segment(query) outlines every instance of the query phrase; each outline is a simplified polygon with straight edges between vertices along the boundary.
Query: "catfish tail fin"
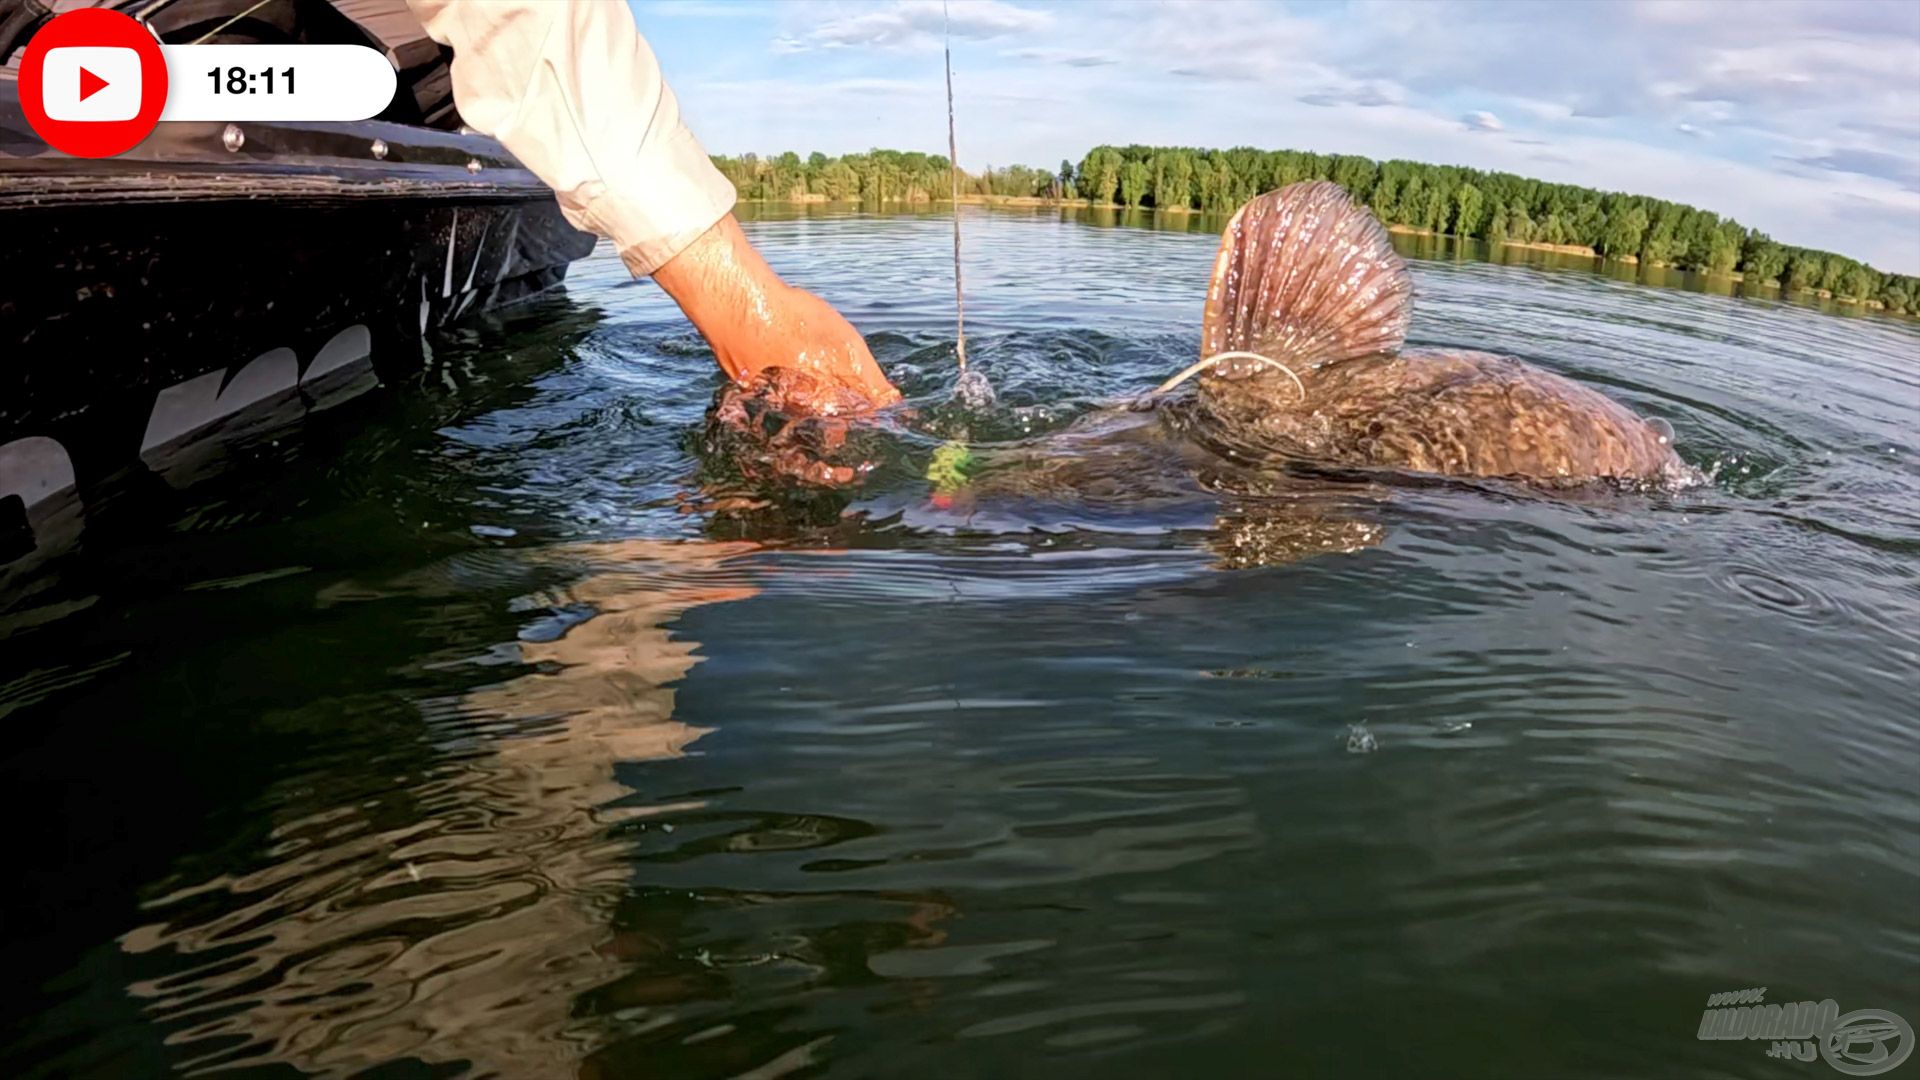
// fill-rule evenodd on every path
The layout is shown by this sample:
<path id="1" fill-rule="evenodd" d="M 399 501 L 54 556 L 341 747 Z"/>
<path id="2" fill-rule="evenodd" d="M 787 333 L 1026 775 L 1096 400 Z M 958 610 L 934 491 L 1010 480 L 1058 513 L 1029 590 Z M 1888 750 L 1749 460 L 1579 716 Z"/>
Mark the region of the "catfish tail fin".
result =
<path id="1" fill-rule="evenodd" d="M 1298 183 L 1257 197 L 1241 207 L 1227 225 L 1214 265 L 1203 321 L 1202 358 L 1234 351 L 1249 351 L 1289 364 L 1310 367 L 1398 349 L 1404 340 L 1411 314 L 1411 279 L 1383 229 L 1367 209 L 1355 206 L 1347 192 L 1331 182 Z"/>

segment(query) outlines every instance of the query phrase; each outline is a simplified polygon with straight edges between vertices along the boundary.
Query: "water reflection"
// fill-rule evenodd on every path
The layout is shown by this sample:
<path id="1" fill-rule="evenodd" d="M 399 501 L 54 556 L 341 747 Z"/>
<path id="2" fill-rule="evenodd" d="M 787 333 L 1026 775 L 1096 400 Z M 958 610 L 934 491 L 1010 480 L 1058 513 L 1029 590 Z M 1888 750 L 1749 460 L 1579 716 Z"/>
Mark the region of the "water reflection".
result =
<path id="1" fill-rule="evenodd" d="M 539 561 L 578 567 L 584 575 L 560 588 L 525 597 L 515 606 L 542 614 L 523 638 L 478 661 L 527 668 L 525 675 L 420 705 L 439 763 L 364 802 L 327 808 L 277 825 L 264 867 L 179 888 L 145 905 L 154 920 L 121 939 L 130 953 L 171 953 L 176 971 L 129 987 L 196 1069 L 277 1063 L 337 1076 L 406 1056 L 506 1076 L 562 1074 L 597 1042 L 602 1025 L 576 1008 L 577 996 L 615 982 L 614 1001 L 724 996 L 724 977 L 688 958 L 675 963 L 672 937 L 654 925 L 615 927 L 638 835 L 661 815 L 699 808 L 702 800 L 633 801 L 615 766 L 676 758 L 707 731 L 677 718 L 673 685 L 699 661 L 698 643 L 677 637 L 668 626 L 692 608 L 747 599 L 758 591 L 745 564 L 755 545 L 632 541 L 578 546 L 541 553 Z M 432 574 L 378 586 L 335 590 L 335 602 L 419 593 Z M 650 959 L 668 970 L 637 976 L 635 966 Z"/>
<path id="2" fill-rule="evenodd" d="M 249 1074 L 579 1076 L 1191 1074 L 1638 1076 L 1742 1074 L 1764 1049 L 1692 1039 L 1703 995 L 1778 978 L 1781 993 L 1904 1012 L 1916 948 L 1911 678 L 1920 482 L 1913 431 L 1915 327 L 1455 258 L 1418 262 L 1420 342 L 1514 352 L 1672 422 L 1684 454 L 1720 478 L 1681 497 L 1523 498 L 1490 489 L 1407 485 L 1382 502 L 1231 489 L 1182 468 L 1164 498 L 1141 498 L 1147 454 L 1103 464 L 1119 490 L 1105 503 L 1036 491 L 991 530 L 929 519 L 924 433 L 890 436 L 887 466 L 828 527 L 748 544 L 608 540 L 698 534 L 685 502 L 714 369 L 670 302 L 604 251 L 575 268 L 571 300 L 518 327 L 481 324 L 434 338 L 435 368 L 408 392 L 373 396 L 345 436 L 216 499 L 124 558 L 85 613 L 5 646 L 6 814 L 19 836 L 5 922 L 25 974 L 3 1054 L 24 1075 Z M 970 345 L 1006 407 L 971 423 L 982 456 L 1065 427 L 1190 360 L 1213 238 L 968 210 Z M 782 273 L 843 303 L 923 409 L 951 397 L 951 231 L 933 213 L 757 222 L 754 238 Z M 1351 555 L 1292 559 L 1345 519 L 1385 530 Z M 1378 752 L 1348 752 L 1361 722 Z"/>
<path id="3" fill-rule="evenodd" d="M 1778 286 L 1746 281 L 1734 274 L 1707 274 L 1665 266 L 1604 259 L 1589 253 L 1512 243 L 1495 248 L 1484 241 L 1430 233 L 1395 231 L 1390 234 L 1396 250 L 1405 257 L 1424 260 L 1471 261 L 1548 270 L 1586 272 L 1637 285 L 1813 308 L 1827 314 L 1860 317 L 1878 313 L 1867 306 L 1811 291 L 1787 292 Z M 1112 228 L 1138 229 L 1156 232 L 1218 235 L 1230 215 L 1197 211 L 1161 211 L 1150 208 L 1032 204 L 1007 202 L 969 208 L 966 212 Z M 866 216 L 940 218 L 951 212 L 946 204 L 884 205 L 849 203 L 809 204 L 745 203 L 736 212 L 746 221 L 788 221 Z"/>
<path id="4" fill-rule="evenodd" d="M 815 759 L 813 769 L 770 759 L 767 776 L 715 788 L 658 767 L 690 755 L 711 731 L 683 718 L 676 687 L 701 660 L 701 646 L 676 629 L 693 612 L 793 591 L 866 606 L 870 589 L 925 590 L 928 601 L 999 588 L 1015 595 L 1087 579 L 1089 565 L 1119 573 L 1109 552 L 1068 561 L 987 560 L 969 576 L 868 564 L 857 551 L 773 557 L 753 543 L 631 541 L 560 546 L 517 557 L 496 552 L 382 581 L 327 588 L 327 606 L 446 599 L 452 584 L 527 572 L 499 560 L 565 571 L 565 583 L 524 592 L 511 604 L 525 619 L 520 637 L 464 662 L 517 669 L 514 677 L 418 703 L 433 758 L 370 798 L 309 800 L 310 810 L 276 825 L 253 867 L 180 884 L 143 905 L 147 921 L 121 936 L 121 949 L 163 973 L 128 986 L 188 1073 L 282 1064 L 316 1075 L 344 1076 L 404 1058 L 489 1075 L 780 1075 L 817 1062 L 846 1027 L 845 1003 L 808 994 L 830 988 L 881 1009 L 965 1015 L 968 1039 L 1033 1031 L 1096 1041 L 1144 1035 L 1154 1018 L 1242 1003 L 1219 966 L 1126 980 L 1075 1006 L 1047 993 L 1047 980 L 1005 980 L 1005 967 L 1044 968 L 1056 941 L 1031 936 L 991 909 L 968 937 L 953 941 L 962 893 L 980 887 L 1082 889 L 1166 873 L 1258 847 L 1258 828 L 1240 785 L 1221 775 L 1171 773 L 1149 754 L 1087 752 L 1084 730 L 1042 727 L 999 747 L 942 724 L 942 714 L 1041 718 L 1054 708 L 1047 700 L 952 700 L 949 686 L 848 688 L 843 732 L 790 727 L 752 753 Z M 950 746 L 901 771 L 899 759 L 838 751 L 852 731 L 914 732 Z M 822 769 L 843 779 L 842 800 L 804 795 Z M 822 645 L 790 632 L 800 667 L 818 668 Z M 983 642 L 961 638 L 933 647 L 962 661 Z M 1163 933 L 1150 917 L 1133 933 Z"/>

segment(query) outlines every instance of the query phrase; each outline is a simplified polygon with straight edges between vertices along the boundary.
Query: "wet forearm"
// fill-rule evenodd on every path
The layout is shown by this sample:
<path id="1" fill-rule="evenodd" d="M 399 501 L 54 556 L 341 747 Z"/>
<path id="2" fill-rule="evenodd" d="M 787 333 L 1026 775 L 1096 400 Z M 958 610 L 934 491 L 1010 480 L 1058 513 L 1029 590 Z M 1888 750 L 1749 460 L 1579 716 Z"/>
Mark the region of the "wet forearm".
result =
<path id="1" fill-rule="evenodd" d="M 875 363 L 863 340 L 846 319 L 821 299 L 782 280 L 751 245 L 731 214 L 652 274 L 709 343 L 721 368 L 737 383 L 750 383 L 769 367 L 795 369 L 859 391 L 874 405 L 888 404 L 900 397 Z"/>
<path id="2" fill-rule="evenodd" d="M 769 321 L 791 287 L 781 280 L 747 242 L 733 216 L 728 215 L 652 275 L 656 283 L 672 298 L 714 349 L 717 361 L 730 378 L 744 383 L 769 364 L 756 362 L 756 341 L 769 335 Z M 628 260 L 637 277 L 647 272 Z"/>

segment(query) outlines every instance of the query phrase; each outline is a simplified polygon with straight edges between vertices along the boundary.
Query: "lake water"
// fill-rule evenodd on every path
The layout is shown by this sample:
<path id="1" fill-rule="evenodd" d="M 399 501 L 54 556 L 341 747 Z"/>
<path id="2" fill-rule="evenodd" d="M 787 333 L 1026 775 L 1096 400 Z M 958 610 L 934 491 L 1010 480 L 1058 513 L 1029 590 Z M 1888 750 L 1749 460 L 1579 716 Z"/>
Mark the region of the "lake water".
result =
<path id="1" fill-rule="evenodd" d="M 1043 434 L 1156 382 L 1194 358 L 1211 235 L 1101 226 L 1070 214 L 967 212 L 970 352 L 1002 394 L 990 415 L 953 413 L 949 226 L 941 216 L 765 213 L 747 227 L 776 268 L 842 305 L 921 413 L 866 438 L 883 465 L 856 495 L 736 513 L 712 509 L 726 472 L 698 438 L 718 377 L 672 305 L 603 250 L 575 268 L 566 292 L 439 336 L 419 384 L 386 389 L 290 444 L 276 484 L 216 484 L 102 566 L 93 605 L 0 651 L 1 803 L 11 838 L 3 933 L 12 974 L 0 1052 L 10 1075 L 831 1076 L 1827 1077 L 1828 1063 L 1769 1060 L 1768 1042 L 1697 1039 L 1708 995 L 1741 989 L 1920 1018 L 1920 328 L 1623 281 L 1553 266 L 1419 258 L 1413 341 L 1503 351 L 1585 381 L 1674 426 L 1683 455 L 1714 478 L 1689 491 L 1552 497 L 1486 486 L 1414 485 L 1322 496 L 1377 528 L 1377 544 L 1347 555 L 1236 561 L 1205 501 L 1034 505 L 974 519 L 930 507 L 924 471 L 941 438 L 966 425 L 977 448 Z"/>

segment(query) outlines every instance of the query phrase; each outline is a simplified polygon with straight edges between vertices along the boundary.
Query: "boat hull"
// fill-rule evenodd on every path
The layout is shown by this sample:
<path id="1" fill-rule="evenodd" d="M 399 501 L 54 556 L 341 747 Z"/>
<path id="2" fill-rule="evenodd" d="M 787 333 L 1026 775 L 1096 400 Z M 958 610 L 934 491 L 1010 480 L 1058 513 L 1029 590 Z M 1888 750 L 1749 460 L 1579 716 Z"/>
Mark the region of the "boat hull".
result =
<path id="1" fill-rule="evenodd" d="M 217 471 L 231 453 L 420 369 L 424 336 L 438 325 L 551 288 L 594 241 L 565 222 L 550 192 L 488 138 L 391 124 L 263 125 L 162 124 L 149 141 L 123 158 L 84 163 L 52 153 L 25 131 L 10 84 L 0 84 L 0 447 L 0 611 L 24 574 L 74 544 L 124 493 L 185 487 Z"/>

